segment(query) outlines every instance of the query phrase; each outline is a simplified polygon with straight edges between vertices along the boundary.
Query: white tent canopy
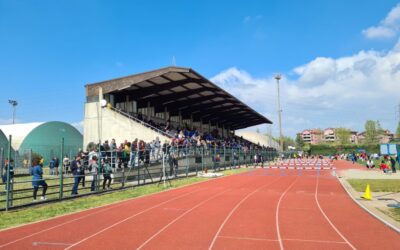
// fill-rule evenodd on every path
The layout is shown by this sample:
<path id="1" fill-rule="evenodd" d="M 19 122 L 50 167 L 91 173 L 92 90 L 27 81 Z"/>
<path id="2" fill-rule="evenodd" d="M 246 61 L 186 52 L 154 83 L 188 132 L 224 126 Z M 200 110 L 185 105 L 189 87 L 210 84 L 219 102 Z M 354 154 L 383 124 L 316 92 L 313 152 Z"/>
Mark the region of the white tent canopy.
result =
<path id="1" fill-rule="evenodd" d="M 12 134 L 12 146 L 14 150 L 18 150 L 24 140 L 29 133 L 33 130 L 39 126 L 43 124 L 43 122 L 36 122 L 34 123 L 16 124 L 4 125 L 0 125 L 0 131 L 2 131 L 7 138 L 8 139 L 10 134 L 11 136 Z"/>

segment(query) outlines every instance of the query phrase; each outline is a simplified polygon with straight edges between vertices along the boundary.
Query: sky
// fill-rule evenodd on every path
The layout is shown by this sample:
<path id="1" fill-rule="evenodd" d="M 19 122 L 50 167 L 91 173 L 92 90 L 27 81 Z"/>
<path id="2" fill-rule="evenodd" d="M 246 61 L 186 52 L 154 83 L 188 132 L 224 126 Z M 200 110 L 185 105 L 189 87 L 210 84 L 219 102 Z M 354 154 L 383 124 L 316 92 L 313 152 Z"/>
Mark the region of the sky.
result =
<path id="1" fill-rule="evenodd" d="M 367 119 L 379 120 L 383 127 L 394 131 L 399 118 L 400 90 L 400 2 L 388 0 L 318 0 L 291 1 L 287 0 L 265 1 L 122 1 L 60 0 L 56 1 L 0 0 L 0 124 L 11 123 L 12 109 L 7 100 L 14 99 L 19 103 L 16 116 L 19 123 L 55 120 L 69 122 L 82 129 L 83 111 L 85 99 L 85 84 L 115 78 L 171 65 L 173 56 L 177 66 L 190 67 L 231 93 L 274 122 L 271 127 L 273 134 L 278 135 L 276 83 L 273 76 L 278 72 L 282 74 L 281 87 L 282 119 L 283 133 L 293 137 L 299 132 L 308 128 L 346 127 L 361 132 Z M 251 128 L 268 131 L 267 124 Z"/>

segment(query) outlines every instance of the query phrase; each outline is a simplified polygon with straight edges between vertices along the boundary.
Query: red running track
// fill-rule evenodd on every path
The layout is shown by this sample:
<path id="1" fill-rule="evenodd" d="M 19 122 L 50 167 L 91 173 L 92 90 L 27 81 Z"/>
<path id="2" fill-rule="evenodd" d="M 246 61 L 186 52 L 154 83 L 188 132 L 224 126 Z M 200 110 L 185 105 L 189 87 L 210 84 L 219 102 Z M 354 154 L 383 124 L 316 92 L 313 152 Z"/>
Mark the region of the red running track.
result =
<path id="1" fill-rule="evenodd" d="M 330 171 L 300 170 L 257 169 L 248 173 L 230 176 L 126 201 L 7 230 L 0 231 L 0 248 L 7 249 L 400 249 L 400 235 L 370 215 L 353 202 Z M 346 164 L 340 162 L 341 167 Z"/>

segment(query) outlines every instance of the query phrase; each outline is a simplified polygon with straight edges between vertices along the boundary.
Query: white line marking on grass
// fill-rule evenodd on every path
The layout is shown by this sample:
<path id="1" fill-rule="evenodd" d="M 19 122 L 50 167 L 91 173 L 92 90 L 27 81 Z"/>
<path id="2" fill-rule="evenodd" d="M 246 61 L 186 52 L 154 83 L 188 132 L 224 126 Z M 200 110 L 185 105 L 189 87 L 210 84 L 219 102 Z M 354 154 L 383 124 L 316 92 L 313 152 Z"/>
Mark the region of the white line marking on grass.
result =
<path id="1" fill-rule="evenodd" d="M 249 197 L 263 188 L 267 186 L 271 185 L 281 179 L 282 177 L 279 178 L 270 183 L 263 185 L 247 195 L 241 200 L 237 204 L 230 212 L 223 222 L 220 226 L 215 235 L 209 247 L 210 250 L 212 249 L 215 243 L 218 236 L 222 230 L 222 229 L 225 225 L 232 215 L 238 208 L 242 203 L 246 201 Z"/>
<path id="2" fill-rule="evenodd" d="M 319 177 L 318 175 L 317 180 L 315 192 L 315 200 L 317 204 L 319 209 L 324 217 L 331 226 L 336 232 L 351 248 L 355 250 L 356 249 L 347 239 L 336 227 L 331 221 L 325 213 L 321 207 L 319 203 L 318 196 L 318 195 Z"/>
<path id="3" fill-rule="evenodd" d="M 232 189 L 228 189 L 228 190 L 223 191 L 205 200 L 200 203 L 179 216 L 165 226 L 152 236 L 139 246 L 137 249 L 138 250 L 142 248 L 153 239 L 167 228 L 174 223 L 183 217 L 190 212 L 216 197 L 231 190 Z"/>
<path id="4" fill-rule="evenodd" d="M 296 177 L 296 178 L 286 190 L 282 194 L 279 199 L 277 204 L 276 213 L 276 226 L 278 239 L 280 247 L 281 250 L 285 249 L 284 248 L 282 240 L 280 233 L 279 220 L 279 210 L 280 204 L 283 198 L 290 189 L 295 183 L 297 181 L 298 177 Z"/>
<path id="5" fill-rule="evenodd" d="M 135 214 L 130 216 L 111 225 L 79 241 L 64 249 L 66 250 L 71 248 L 87 240 L 104 232 L 122 223 L 135 217 L 148 211 L 163 205 L 167 203 L 178 199 L 189 195 L 198 191 L 202 189 L 198 189 L 198 190 L 193 191 L 176 197 L 163 202 L 151 207 L 141 211 L 141 212 Z"/>

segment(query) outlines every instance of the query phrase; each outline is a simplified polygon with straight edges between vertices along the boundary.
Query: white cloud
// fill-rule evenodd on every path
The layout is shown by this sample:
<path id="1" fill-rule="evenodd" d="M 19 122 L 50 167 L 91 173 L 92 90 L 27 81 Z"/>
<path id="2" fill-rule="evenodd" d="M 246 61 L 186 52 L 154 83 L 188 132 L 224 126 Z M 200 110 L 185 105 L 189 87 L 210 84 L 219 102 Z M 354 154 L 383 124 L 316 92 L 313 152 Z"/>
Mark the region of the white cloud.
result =
<path id="1" fill-rule="evenodd" d="M 368 38 L 371 39 L 386 39 L 395 37 L 398 33 L 400 29 L 400 4 L 399 4 L 393 8 L 392 9 L 385 18 L 385 19 L 380 22 L 378 26 L 372 26 L 362 31 L 363 35 Z"/>
<path id="2" fill-rule="evenodd" d="M 264 18 L 263 17 L 262 15 L 256 15 L 254 16 L 245 16 L 243 20 L 244 25 L 245 24 L 248 24 L 254 21 L 260 20 Z"/>
<path id="3" fill-rule="evenodd" d="M 289 79 L 284 75 L 281 81 L 281 100 L 283 112 L 283 132 L 292 136 L 305 128 L 343 126 L 347 124 L 358 124 L 351 128 L 359 131 L 363 129 L 364 124 L 367 119 L 380 120 L 384 127 L 393 130 L 396 122 L 394 114 L 396 106 L 400 100 L 400 41 L 394 48 L 385 53 L 377 51 L 362 51 L 350 56 L 338 58 L 317 58 L 306 64 L 293 69 L 295 79 Z M 211 80 L 269 118 L 274 121 L 274 133 L 277 134 L 277 114 L 276 82 L 272 75 L 266 78 L 257 78 L 243 70 L 234 67 L 226 70 L 215 76 Z"/>

